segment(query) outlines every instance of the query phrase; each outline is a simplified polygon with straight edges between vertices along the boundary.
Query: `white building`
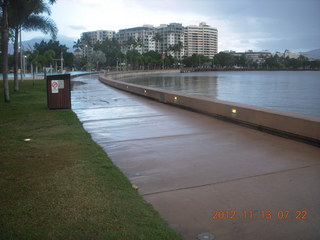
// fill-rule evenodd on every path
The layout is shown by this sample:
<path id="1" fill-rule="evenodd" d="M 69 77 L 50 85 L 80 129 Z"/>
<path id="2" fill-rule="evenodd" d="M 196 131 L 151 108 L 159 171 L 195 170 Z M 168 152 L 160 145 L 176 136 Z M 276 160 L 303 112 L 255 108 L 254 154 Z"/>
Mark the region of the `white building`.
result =
<path id="1" fill-rule="evenodd" d="M 85 46 L 83 49 L 83 56 L 86 56 L 92 54 L 93 50 L 93 45 L 97 43 L 97 42 L 101 42 L 105 40 L 106 39 L 113 39 L 115 36 L 115 31 L 107 30 L 96 30 L 98 31 L 83 32 L 82 34 L 82 38 L 88 37 L 89 38 L 91 47 L 90 47 L 86 45 Z"/>
<path id="2" fill-rule="evenodd" d="M 151 25 L 144 25 L 143 27 L 139 27 L 126 29 L 121 29 L 116 35 L 116 37 L 125 52 L 129 50 L 136 49 L 141 54 L 145 53 L 149 51 L 156 51 L 162 54 L 169 54 L 175 57 L 180 58 L 184 55 L 184 51 L 183 47 L 178 51 L 172 51 L 171 47 L 181 42 L 181 46 L 183 46 L 184 40 L 184 29 L 182 24 L 176 23 L 172 23 L 170 24 L 163 24 L 156 28 Z"/>
<path id="3" fill-rule="evenodd" d="M 203 22 L 196 26 L 189 26 L 185 27 L 185 38 L 184 36 L 185 43 L 184 48 L 185 46 L 185 55 L 187 56 L 191 56 L 194 54 L 207 56 L 211 58 L 213 58 L 216 53 L 217 55 L 218 51 L 218 32 L 217 28 L 211 27 L 205 23 Z"/>
<path id="4" fill-rule="evenodd" d="M 199 54 L 207 56 L 211 58 L 218 52 L 218 30 L 204 23 L 200 23 L 199 26 L 193 26 L 183 27 L 181 23 L 171 23 L 169 24 L 163 24 L 158 27 L 155 27 L 151 25 L 145 25 L 141 27 L 122 29 L 117 32 L 113 31 L 102 30 L 82 33 L 82 37 L 86 35 L 90 37 L 92 46 L 98 41 L 100 42 L 106 39 L 111 39 L 115 37 L 121 45 L 122 51 L 126 52 L 126 51 L 134 49 L 142 54 L 151 51 L 156 51 L 163 55 L 167 54 L 180 59 L 185 55 L 190 56 L 194 54 Z M 84 52 L 89 52 L 90 49 L 85 49 Z"/>
<path id="5" fill-rule="evenodd" d="M 122 47 L 122 50 L 125 52 L 129 50 L 135 49 L 141 54 L 145 53 L 149 51 L 154 51 L 156 50 L 155 43 L 154 39 L 155 29 L 152 25 L 145 25 L 142 27 L 138 27 L 126 29 L 121 29 L 116 35 L 117 40 L 118 40 Z"/>
<path id="6" fill-rule="evenodd" d="M 297 59 L 299 58 L 301 54 L 300 53 L 290 52 L 289 50 L 285 50 L 284 55 L 283 53 L 283 57 L 287 58 L 285 57 Z"/>
<path id="7" fill-rule="evenodd" d="M 254 61 L 253 62 L 261 63 L 265 60 L 264 59 L 272 56 L 271 52 L 267 50 L 259 51 L 260 52 L 255 52 L 251 50 L 248 51 L 244 53 L 247 59 Z"/>
<path id="8" fill-rule="evenodd" d="M 286 50 L 283 52 L 285 53 L 277 52 L 273 55 L 278 55 L 276 56 L 281 57 L 288 58 L 286 57 L 291 58 L 298 59 L 301 55 L 300 53 L 290 52 L 292 51 Z"/>
<path id="9" fill-rule="evenodd" d="M 156 44 L 157 46 L 157 51 L 162 54 L 166 54 L 166 53 L 172 56 L 181 59 L 184 55 L 184 27 L 179 23 L 171 23 L 167 25 L 165 24 L 159 25 L 161 26 L 156 29 L 156 34 L 160 37 Z M 181 45 L 181 49 L 178 51 L 174 51 L 170 49 L 175 45 L 178 45 L 179 44 Z"/>
<path id="10" fill-rule="evenodd" d="M 107 30 L 99 30 L 95 31 L 87 32 L 82 33 L 83 37 L 85 35 L 89 36 L 91 40 L 91 44 L 94 45 L 95 43 L 104 41 L 106 39 L 110 39 L 110 40 L 114 38 L 115 36 L 115 31 Z"/>

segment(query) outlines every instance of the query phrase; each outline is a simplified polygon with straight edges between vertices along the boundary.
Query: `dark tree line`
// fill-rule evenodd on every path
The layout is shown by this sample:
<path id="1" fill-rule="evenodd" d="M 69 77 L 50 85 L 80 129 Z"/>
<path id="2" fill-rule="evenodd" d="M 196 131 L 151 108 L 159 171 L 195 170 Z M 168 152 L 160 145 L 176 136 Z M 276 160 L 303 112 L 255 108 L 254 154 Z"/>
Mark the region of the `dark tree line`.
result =
<path id="1" fill-rule="evenodd" d="M 267 57 L 261 57 L 261 61 L 254 61 L 251 59 L 246 57 L 244 54 L 240 56 L 235 56 L 229 53 L 220 52 L 219 54 L 215 55 L 213 62 L 215 66 L 220 67 L 237 67 L 253 69 L 283 70 L 288 69 L 297 70 L 302 69 L 300 70 L 305 70 L 320 69 L 320 60 L 309 60 L 306 56 L 301 55 L 297 58 L 292 58 L 275 55 Z"/>
<path id="2" fill-rule="evenodd" d="M 193 54 L 191 57 L 184 57 L 182 61 L 183 65 L 187 67 L 199 67 L 209 65 L 213 62 L 212 61 L 209 57 L 202 55 Z"/>
<path id="3" fill-rule="evenodd" d="M 64 67 L 68 69 L 72 68 L 74 64 L 74 57 L 72 53 L 68 52 L 68 48 L 66 45 L 62 45 L 59 41 L 50 40 L 48 41 L 42 41 L 39 43 L 35 43 L 32 49 L 25 51 L 24 53 L 26 57 L 26 68 L 27 72 L 42 72 L 44 67 L 49 67 L 55 65 L 55 59 L 60 59 L 63 55 L 64 63 Z M 8 69 L 11 73 L 14 69 L 14 55 L 8 55 Z M 58 65 L 60 68 L 60 63 L 58 60 Z M 2 68 L 0 65 L 0 69 L 2 73 Z"/>

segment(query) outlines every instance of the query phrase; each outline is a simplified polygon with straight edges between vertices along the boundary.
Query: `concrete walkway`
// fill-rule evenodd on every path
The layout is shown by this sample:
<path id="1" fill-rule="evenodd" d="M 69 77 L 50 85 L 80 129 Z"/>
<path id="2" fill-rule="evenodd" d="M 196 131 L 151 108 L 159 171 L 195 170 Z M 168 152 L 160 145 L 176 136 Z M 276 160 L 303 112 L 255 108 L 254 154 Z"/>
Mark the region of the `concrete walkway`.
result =
<path id="1" fill-rule="evenodd" d="M 96 77 L 85 76 L 73 79 L 75 83 L 72 95 L 72 108 L 94 140 L 102 146 L 114 162 L 134 184 L 139 187 L 139 192 L 175 230 L 181 233 L 185 239 L 196 239 L 200 233 L 211 233 L 217 239 L 225 240 L 244 239 L 248 240 L 267 239 L 297 239 L 311 240 L 320 239 L 320 148 L 278 137 L 195 113 L 159 103 L 111 88 L 99 82 Z"/>

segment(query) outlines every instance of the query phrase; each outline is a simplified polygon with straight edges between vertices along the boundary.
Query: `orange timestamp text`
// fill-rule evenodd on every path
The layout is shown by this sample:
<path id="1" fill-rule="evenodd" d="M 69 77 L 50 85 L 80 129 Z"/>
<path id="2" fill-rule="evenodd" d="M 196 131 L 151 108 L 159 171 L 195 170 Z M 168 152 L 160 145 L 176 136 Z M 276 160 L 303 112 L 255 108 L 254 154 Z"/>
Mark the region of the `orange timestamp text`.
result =
<path id="1" fill-rule="evenodd" d="M 214 220 L 231 219 L 231 220 L 236 219 L 267 219 L 265 220 L 277 219 L 281 220 L 290 219 L 304 220 L 308 219 L 308 211 L 304 210 L 288 211 L 290 210 L 280 210 L 276 211 L 266 210 L 258 211 L 260 210 L 245 210 L 241 211 L 229 210 L 220 211 L 216 210 L 212 212 L 212 217 L 210 217 Z"/>

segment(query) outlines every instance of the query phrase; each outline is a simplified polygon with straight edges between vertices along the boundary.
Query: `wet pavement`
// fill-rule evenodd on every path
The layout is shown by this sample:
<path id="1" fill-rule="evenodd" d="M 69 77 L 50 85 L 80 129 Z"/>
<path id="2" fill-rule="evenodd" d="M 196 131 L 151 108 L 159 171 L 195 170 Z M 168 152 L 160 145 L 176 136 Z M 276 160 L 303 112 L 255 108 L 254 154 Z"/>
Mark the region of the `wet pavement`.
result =
<path id="1" fill-rule="evenodd" d="M 259 239 L 320 239 L 320 149 L 316 147 L 275 136 L 192 112 L 170 106 L 114 89 L 99 82 L 96 76 L 85 76 L 71 80 L 75 83 L 72 92 L 72 108 L 94 140 L 103 147 L 112 160 L 133 183 L 139 187 L 139 192 L 146 201 L 150 202 L 166 221 L 187 240 L 192 240 L 202 233 L 211 233 L 217 239 L 229 240 L 238 239 L 254 240 Z"/>

